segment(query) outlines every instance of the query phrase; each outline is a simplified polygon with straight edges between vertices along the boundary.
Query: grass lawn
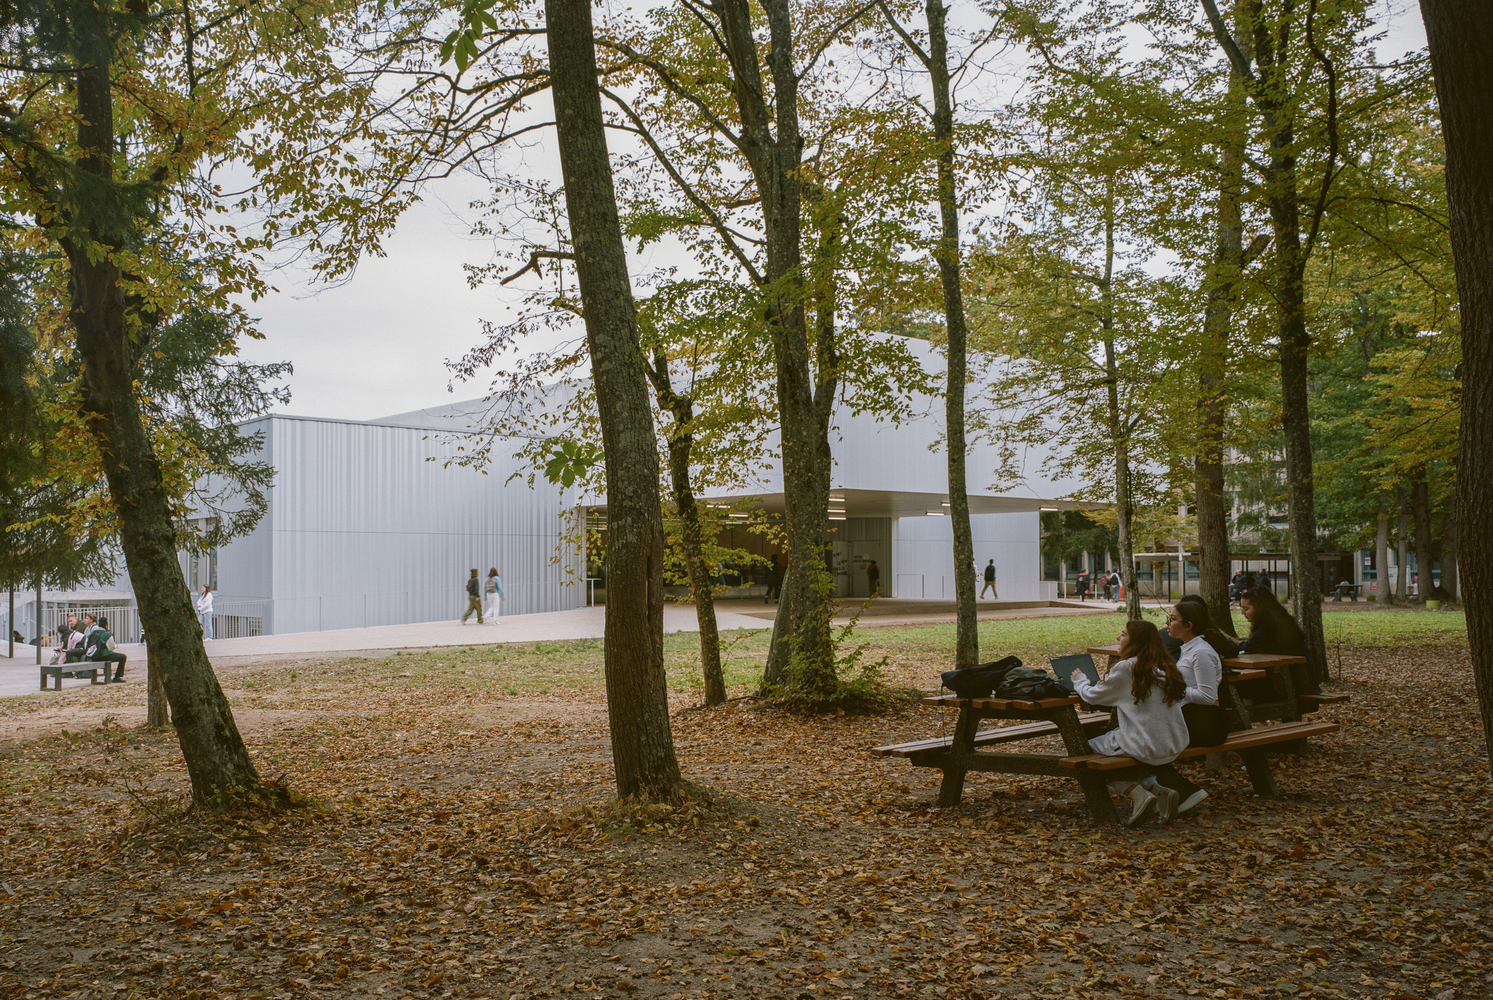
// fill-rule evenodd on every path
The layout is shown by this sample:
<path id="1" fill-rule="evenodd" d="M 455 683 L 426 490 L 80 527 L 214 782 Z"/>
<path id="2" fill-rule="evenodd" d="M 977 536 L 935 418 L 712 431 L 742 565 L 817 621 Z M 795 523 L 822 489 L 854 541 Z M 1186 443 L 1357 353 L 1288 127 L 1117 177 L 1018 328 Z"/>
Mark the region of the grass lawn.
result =
<path id="1" fill-rule="evenodd" d="M 1258 799 L 1236 762 L 1190 772 L 1211 794 L 1200 810 L 1169 828 L 1092 828 L 1075 782 L 1037 777 L 971 775 L 961 807 L 934 810 L 938 773 L 867 756 L 868 746 L 949 731 L 952 715 L 917 705 L 883 717 L 794 718 L 747 701 L 702 711 L 693 634 L 667 637 L 675 744 L 685 773 L 714 797 L 660 810 L 614 805 L 599 641 L 463 649 L 326 663 L 223 668 L 218 674 L 261 771 L 315 797 L 321 808 L 210 819 L 177 813 L 187 784 L 175 735 L 142 730 L 144 688 L 139 682 L 0 701 L 0 998 L 564 998 L 1073 997 L 1482 997 L 1490 995 L 1489 780 L 1460 614 L 1377 611 L 1326 615 L 1336 688 L 1354 696 L 1325 713 L 1343 729 L 1273 763 L 1284 798 Z M 1035 663 L 1114 638 L 1120 615 L 983 623 L 982 650 Z M 858 634 L 895 682 L 935 688 L 953 640 L 953 626 L 869 628 Z M 767 632 L 728 635 L 728 679 L 744 695 L 760 670 Z"/>

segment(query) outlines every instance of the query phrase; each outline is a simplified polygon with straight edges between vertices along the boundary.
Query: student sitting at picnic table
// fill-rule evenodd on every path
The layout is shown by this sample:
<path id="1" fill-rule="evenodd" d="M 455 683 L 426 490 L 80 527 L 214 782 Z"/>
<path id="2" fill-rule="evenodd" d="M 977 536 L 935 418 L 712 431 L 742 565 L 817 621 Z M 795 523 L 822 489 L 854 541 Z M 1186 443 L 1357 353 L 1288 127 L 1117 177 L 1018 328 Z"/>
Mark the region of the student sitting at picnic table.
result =
<path id="1" fill-rule="evenodd" d="M 1119 659 L 1100 682 L 1093 684 L 1077 669 L 1072 676 L 1075 691 L 1087 705 L 1113 706 L 1119 727 L 1088 740 L 1093 753 L 1128 756 L 1154 767 L 1168 767 L 1187 746 L 1188 734 L 1181 707 L 1187 684 L 1166 652 L 1154 624 L 1138 620 L 1128 622 L 1120 635 Z M 1175 818 L 1180 795 L 1150 775 L 1138 782 L 1110 781 L 1111 791 L 1131 797 L 1132 811 L 1125 825 L 1134 827 L 1144 822 L 1159 809 L 1159 821 L 1166 823 Z"/>
<path id="2" fill-rule="evenodd" d="M 1239 653 L 1258 653 L 1307 657 L 1305 633 L 1271 590 L 1264 588 L 1257 588 L 1246 593 L 1241 601 L 1242 610 L 1251 627 L 1249 635 L 1239 646 Z M 1307 683 L 1307 664 L 1291 666 L 1293 683 L 1298 691 L 1320 693 L 1320 685 Z"/>
<path id="3" fill-rule="evenodd" d="M 1224 675 L 1218 646 L 1228 649 L 1227 639 L 1213 625 L 1205 603 L 1200 598 L 1190 597 L 1179 602 L 1169 614 L 1167 626 L 1170 637 L 1181 642 L 1177 668 L 1186 685 L 1182 711 L 1189 735 L 1188 746 L 1218 746 L 1227 739 L 1228 730 L 1225 713 L 1218 703 L 1218 689 Z M 1155 770 L 1158 784 L 1173 790 L 1181 798 L 1176 813 L 1182 814 L 1196 808 L 1207 796 L 1207 792 L 1168 764 Z"/>

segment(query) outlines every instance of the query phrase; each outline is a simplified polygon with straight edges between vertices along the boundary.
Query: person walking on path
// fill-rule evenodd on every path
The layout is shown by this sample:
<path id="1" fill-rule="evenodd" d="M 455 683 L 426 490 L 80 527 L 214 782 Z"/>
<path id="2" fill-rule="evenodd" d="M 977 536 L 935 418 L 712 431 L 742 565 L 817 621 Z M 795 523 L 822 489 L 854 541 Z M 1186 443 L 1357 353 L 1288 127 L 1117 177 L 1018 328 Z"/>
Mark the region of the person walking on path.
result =
<path id="1" fill-rule="evenodd" d="M 879 596 L 880 591 L 879 582 L 880 571 L 875 560 L 870 560 L 869 564 L 865 570 L 868 582 L 869 596 L 873 598 Z"/>
<path id="2" fill-rule="evenodd" d="M 991 558 L 984 569 L 983 576 L 984 585 L 981 589 L 980 598 L 984 599 L 985 589 L 991 590 L 992 599 L 998 599 L 998 595 L 996 585 L 997 577 L 993 558 Z"/>
<path id="3" fill-rule="evenodd" d="M 1087 569 L 1081 569 L 1077 579 L 1076 588 L 1081 601 L 1086 601 L 1090 591 L 1090 577 Z"/>
<path id="4" fill-rule="evenodd" d="M 506 597 L 500 575 L 497 569 L 494 567 L 489 570 L 485 583 L 485 590 L 488 602 L 487 615 L 499 620 L 501 616 L 500 601 L 505 601 Z"/>
<path id="5" fill-rule="evenodd" d="M 775 553 L 768 571 L 768 589 L 764 597 L 764 604 L 775 603 L 780 599 L 782 585 L 784 577 L 784 569 L 780 555 Z"/>
<path id="6" fill-rule="evenodd" d="M 213 621 L 213 594 L 209 584 L 203 583 L 201 594 L 197 600 L 195 607 L 202 625 L 204 640 L 215 640 Z"/>
<path id="7" fill-rule="evenodd" d="M 482 582 L 479 577 L 479 570 L 471 567 L 469 579 L 466 584 L 466 591 L 469 599 L 467 609 L 460 619 L 461 624 L 465 625 L 470 616 L 475 612 L 478 618 L 479 624 L 485 624 L 481 600 L 481 592 Z"/>

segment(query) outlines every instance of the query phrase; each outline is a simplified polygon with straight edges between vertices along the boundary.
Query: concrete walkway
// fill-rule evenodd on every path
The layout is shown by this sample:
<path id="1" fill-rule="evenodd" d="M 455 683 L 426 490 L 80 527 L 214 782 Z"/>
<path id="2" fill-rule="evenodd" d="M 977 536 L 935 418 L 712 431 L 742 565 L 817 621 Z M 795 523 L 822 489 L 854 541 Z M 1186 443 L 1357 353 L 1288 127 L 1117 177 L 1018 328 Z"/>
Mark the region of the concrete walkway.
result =
<path id="1" fill-rule="evenodd" d="M 464 625 L 457 620 L 216 640 L 206 643 L 209 658 L 215 667 L 247 665 L 256 663 L 387 655 L 397 650 L 418 651 L 447 647 L 600 638 L 604 635 L 604 606 L 508 617 L 478 625 L 474 618 Z M 953 601 L 880 598 L 862 611 L 862 628 L 951 623 L 954 619 Z M 977 610 L 980 621 L 1112 612 L 1113 605 L 1064 603 L 980 601 Z M 0 658 L 0 698 L 41 693 L 34 646 L 17 644 L 15 659 Z M 777 609 L 756 599 L 717 601 L 717 625 L 721 631 L 770 629 Z M 666 633 L 696 631 L 698 627 L 694 605 L 666 604 L 663 614 Z M 128 658 L 125 683 L 143 682 L 146 653 L 144 645 L 126 644 L 118 647 Z M 841 622 L 861 608 L 860 602 L 843 604 L 835 620 Z M 63 689 L 90 685 L 87 680 L 63 679 Z M 52 649 L 43 649 L 43 659 L 50 660 Z"/>
<path id="2" fill-rule="evenodd" d="M 396 650 L 425 650 L 449 647 L 595 638 L 604 636 L 604 607 L 597 607 L 492 619 L 481 625 L 471 618 L 466 625 L 456 620 L 215 640 L 206 643 L 209 660 L 217 667 L 301 660 L 386 655 Z M 33 645 L 17 645 L 15 660 L 0 659 L 0 698 L 41 692 Z M 698 628 L 693 605 L 665 605 L 664 628 L 666 632 L 694 631 Z M 141 644 L 122 644 L 117 649 L 128 657 L 126 683 L 143 679 L 147 649 Z M 728 612 L 718 612 L 718 627 L 723 630 L 771 628 L 771 622 Z M 63 689 L 90 685 L 86 679 L 63 679 Z M 43 659 L 50 660 L 52 649 L 43 649 Z"/>

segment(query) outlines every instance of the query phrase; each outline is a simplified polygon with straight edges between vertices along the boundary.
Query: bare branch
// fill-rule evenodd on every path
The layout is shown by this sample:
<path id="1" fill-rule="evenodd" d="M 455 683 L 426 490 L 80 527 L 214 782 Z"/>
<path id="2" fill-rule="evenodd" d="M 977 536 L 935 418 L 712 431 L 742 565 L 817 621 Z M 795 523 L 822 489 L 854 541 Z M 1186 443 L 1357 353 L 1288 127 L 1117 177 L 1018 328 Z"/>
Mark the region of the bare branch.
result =
<path id="1" fill-rule="evenodd" d="M 574 260 L 575 256 L 573 252 L 538 250 L 531 252 L 529 261 L 523 268 L 500 280 L 500 285 L 507 285 L 532 269 L 536 274 L 540 274 L 538 264 L 541 259 Z"/>

